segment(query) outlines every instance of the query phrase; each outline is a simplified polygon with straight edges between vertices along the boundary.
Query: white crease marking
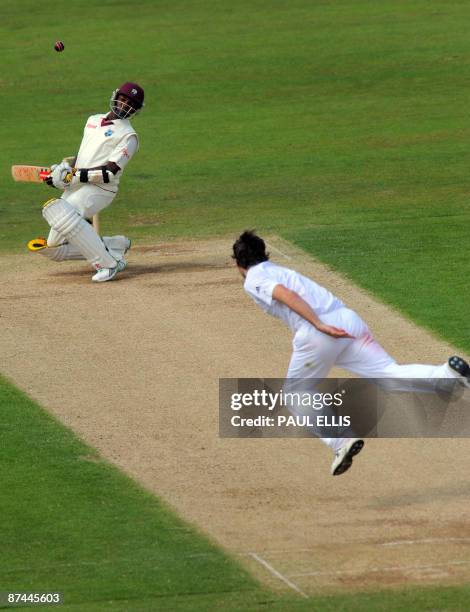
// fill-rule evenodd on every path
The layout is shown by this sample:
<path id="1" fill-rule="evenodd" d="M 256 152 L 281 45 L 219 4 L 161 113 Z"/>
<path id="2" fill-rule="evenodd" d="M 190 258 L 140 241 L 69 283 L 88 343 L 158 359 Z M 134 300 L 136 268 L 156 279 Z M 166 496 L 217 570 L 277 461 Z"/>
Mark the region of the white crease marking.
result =
<path id="1" fill-rule="evenodd" d="M 309 598 L 298 586 L 277 570 L 270 564 L 257 554 L 255 553 L 247 553 L 258 562 L 276 577 L 282 581 L 299 594 L 305 598 Z"/>

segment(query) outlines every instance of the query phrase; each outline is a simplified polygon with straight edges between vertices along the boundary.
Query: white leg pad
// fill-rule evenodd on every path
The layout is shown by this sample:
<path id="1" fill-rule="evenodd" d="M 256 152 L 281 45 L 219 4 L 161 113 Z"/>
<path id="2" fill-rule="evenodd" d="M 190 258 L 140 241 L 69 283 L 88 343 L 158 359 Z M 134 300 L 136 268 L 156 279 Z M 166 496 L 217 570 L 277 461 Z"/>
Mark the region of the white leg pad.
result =
<path id="1" fill-rule="evenodd" d="M 47 238 L 47 243 L 48 247 L 54 247 L 61 246 L 65 241 L 64 237 L 62 236 L 53 229 L 51 229 Z"/>
<path id="2" fill-rule="evenodd" d="M 72 246 L 76 247 L 86 260 L 97 270 L 104 268 L 114 268 L 117 264 L 116 259 L 112 257 L 106 249 L 104 244 L 92 226 L 65 200 L 61 198 L 48 203 L 43 209 L 43 216 L 52 228 L 64 237 Z"/>
<path id="3" fill-rule="evenodd" d="M 68 243 L 55 247 L 50 247 L 39 252 L 53 261 L 76 260 L 84 260 L 84 257 L 77 247 L 69 243 Z M 109 253 L 117 260 L 123 259 L 125 251 L 129 248 L 129 240 L 124 236 L 118 236 L 109 237 L 103 236 L 102 240 Z"/>
<path id="4" fill-rule="evenodd" d="M 42 255 L 52 260 L 57 262 L 67 260 L 84 260 L 84 257 L 77 248 L 71 244 L 67 243 L 56 247 L 49 247 L 38 252 Z"/>
<path id="5" fill-rule="evenodd" d="M 84 260 L 84 257 L 77 247 L 69 243 L 62 244 L 58 246 L 49 246 L 49 238 L 48 241 L 48 248 L 38 252 L 42 255 L 53 261 L 78 260 Z M 123 259 L 125 251 L 129 248 L 129 240 L 124 236 L 117 235 L 109 237 L 103 236 L 102 239 L 109 253 L 117 260 Z"/>
<path id="6" fill-rule="evenodd" d="M 124 258 L 125 251 L 130 247 L 130 240 L 125 236 L 119 235 L 114 236 L 102 236 L 102 239 L 106 247 L 110 253 L 115 259 L 120 260 Z"/>

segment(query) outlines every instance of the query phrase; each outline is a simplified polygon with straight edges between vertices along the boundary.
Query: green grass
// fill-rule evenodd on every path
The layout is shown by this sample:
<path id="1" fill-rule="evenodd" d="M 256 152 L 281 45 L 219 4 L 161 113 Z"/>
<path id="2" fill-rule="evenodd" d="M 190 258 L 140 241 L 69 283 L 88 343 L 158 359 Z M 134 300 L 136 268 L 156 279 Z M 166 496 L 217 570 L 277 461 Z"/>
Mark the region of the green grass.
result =
<path id="1" fill-rule="evenodd" d="M 146 88 L 146 108 L 134 124 L 141 137 L 141 149 L 126 171 L 119 196 L 101 220 L 106 233 L 129 233 L 137 242 L 188 237 L 233 236 L 246 227 L 256 227 L 262 233 L 280 233 L 455 344 L 470 352 L 470 330 L 466 308 L 470 295 L 465 269 L 469 240 L 470 119 L 468 109 L 470 73 L 469 3 L 454 1 L 392 1 L 222 0 L 142 0 L 137 4 L 122 0 L 88 0 L 85 5 L 60 1 L 53 4 L 21 0 L 2 0 L 0 49 L 3 61 L 1 83 L 4 130 L 0 152 L 0 251 L 20 252 L 29 238 L 46 232 L 39 205 L 55 192 L 46 187 L 13 183 L 9 175 L 11 163 L 52 163 L 76 151 L 87 115 L 106 110 L 110 92 L 122 81 L 134 78 Z M 79 610 L 104 609 L 106 599 L 119 599 L 124 609 L 189 609 L 312 609 L 312 603 L 268 595 L 234 562 L 191 530 L 173 531 L 182 524 L 165 507 L 103 462 L 79 458 L 93 453 L 6 384 L 2 383 L 2 554 L 0 581 L 7 588 L 63 588 Z M 314 600 L 320 610 L 464 610 L 470 594 L 464 587 Z M 56 39 L 66 42 L 64 54 L 52 51 Z M 202 559 L 182 556 L 203 550 L 212 553 Z M 95 598 L 101 603 L 83 605 Z"/>
<path id="2" fill-rule="evenodd" d="M 457 345 L 470 352 L 470 331 L 465 314 L 470 292 L 462 271 L 470 237 L 469 169 L 470 165 L 470 123 L 468 108 L 470 70 L 469 3 L 455 2 L 344 0 L 314 3 L 301 0 L 173 1 L 143 1 L 139 3 L 88 1 L 87 8 L 63 2 L 51 8 L 26 0 L 2 0 L 3 109 L 9 125 L 0 155 L 3 197 L 0 206 L 0 249 L 19 252 L 30 237 L 47 232 L 38 205 L 54 193 L 44 186 L 13 184 L 8 173 L 12 162 L 48 163 L 76 151 L 87 114 L 106 110 L 110 90 L 129 77 L 144 84 L 147 96 L 146 109 L 134 122 L 141 136 L 141 150 L 126 171 L 119 196 L 102 220 L 105 232 L 126 232 L 138 242 L 182 237 L 234 236 L 244 227 L 257 227 L 260 232 L 276 232 L 293 241 Z M 61 55 L 51 49 L 56 38 L 64 39 L 66 48 Z"/>
<path id="3" fill-rule="evenodd" d="M 179 520 L 170 509 L 102 459 L 98 454 L 49 416 L 23 394 L 0 378 L 1 436 L 0 456 L 2 491 L 0 498 L 1 534 L 0 590 L 25 591 L 64 591 L 67 603 L 112 599 L 138 600 L 151 598 L 168 604 L 181 596 L 200 598 L 230 597 L 232 593 L 246 592 L 261 593 L 257 583 L 231 559 L 188 525 Z"/>
<path id="4" fill-rule="evenodd" d="M 86 611 L 101 610 L 279 610 L 336 612 L 343 609 L 352 611 L 463 610 L 470 596 L 470 587 L 389 592 L 303 599 L 297 596 L 276 595 L 261 586 L 235 560 L 215 546 L 193 528 L 176 517 L 171 509 L 134 483 L 4 379 L 0 377 L 0 458 L 2 489 L 0 500 L 1 532 L 0 591 L 64 592 L 65 604 L 61 609 Z"/>

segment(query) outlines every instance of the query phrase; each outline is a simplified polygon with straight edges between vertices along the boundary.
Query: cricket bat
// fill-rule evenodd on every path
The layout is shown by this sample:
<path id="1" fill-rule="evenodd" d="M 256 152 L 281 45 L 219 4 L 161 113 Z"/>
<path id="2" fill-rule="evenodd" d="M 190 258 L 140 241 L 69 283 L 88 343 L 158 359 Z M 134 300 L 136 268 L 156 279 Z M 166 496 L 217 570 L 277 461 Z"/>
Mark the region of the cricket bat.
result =
<path id="1" fill-rule="evenodd" d="M 43 166 L 21 165 L 14 165 L 11 167 L 11 171 L 13 179 L 18 182 L 29 182 L 42 183 L 47 177 L 50 173 L 50 168 Z"/>
<path id="2" fill-rule="evenodd" d="M 11 168 L 11 173 L 14 180 L 18 182 L 24 182 L 43 183 L 50 174 L 51 170 L 50 167 L 45 166 L 23 165 L 13 165 Z M 99 234 L 99 220 L 98 215 L 94 215 L 92 219 L 93 226 L 96 232 Z M 64 159 L 67 161 L 74 161 L 73 157 Z"/>

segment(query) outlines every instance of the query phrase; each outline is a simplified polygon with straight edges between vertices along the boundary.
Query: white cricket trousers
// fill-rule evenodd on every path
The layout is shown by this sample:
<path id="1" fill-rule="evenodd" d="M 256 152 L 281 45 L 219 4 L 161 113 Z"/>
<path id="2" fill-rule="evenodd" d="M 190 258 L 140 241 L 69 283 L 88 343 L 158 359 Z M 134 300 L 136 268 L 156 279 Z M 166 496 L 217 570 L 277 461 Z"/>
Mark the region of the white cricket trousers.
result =
<path id="1" fill-rule="evenodd" d="M 331 368 L 336 365 L 361 377 L 382 379 L 387 378 L 405 379 L 400 381 L 400 385 L 393 388 L 397 390 L 407 391 L 415 389 L 406 384 L 406 379 L 437 379 L 456 377 L 446 363 L 438 366 L 417 364 L 399 365 L 373 337 L 366 324 L 357 313 L 344 307 L 320 317 L 322 322 L 345 330 L 354 337 L 337 339 L 320 332 L 307 322 L 296 333 L 293 340 L 293 350 L 287 374 L 287 379 L 326 378 Z M 347 439 L 341 438 L 322 438 L 323 442 L 335 451 L 342 447 Z"/>

